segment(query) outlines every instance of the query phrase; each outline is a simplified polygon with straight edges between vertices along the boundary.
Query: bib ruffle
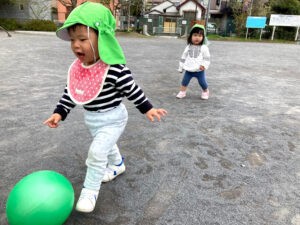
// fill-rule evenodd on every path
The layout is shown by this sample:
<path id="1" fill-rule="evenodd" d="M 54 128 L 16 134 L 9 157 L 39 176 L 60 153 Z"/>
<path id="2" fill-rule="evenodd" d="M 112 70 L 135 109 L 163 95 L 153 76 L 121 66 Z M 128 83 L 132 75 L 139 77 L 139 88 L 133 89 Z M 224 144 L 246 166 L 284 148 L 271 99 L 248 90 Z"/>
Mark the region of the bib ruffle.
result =
<path id="1" fill-rule="evenodd" d="M 110 66 L 99 60 L 94 64 L 90 66 L 85 67 L 78 58 L 76 59 L 69 68 L 68 77 L 67 89 L 71 99 L 77 104 L 82 105 L 87 104 L 93 101 L 100 93 L 103 87 L 104 83 L 109 67 Z"/>

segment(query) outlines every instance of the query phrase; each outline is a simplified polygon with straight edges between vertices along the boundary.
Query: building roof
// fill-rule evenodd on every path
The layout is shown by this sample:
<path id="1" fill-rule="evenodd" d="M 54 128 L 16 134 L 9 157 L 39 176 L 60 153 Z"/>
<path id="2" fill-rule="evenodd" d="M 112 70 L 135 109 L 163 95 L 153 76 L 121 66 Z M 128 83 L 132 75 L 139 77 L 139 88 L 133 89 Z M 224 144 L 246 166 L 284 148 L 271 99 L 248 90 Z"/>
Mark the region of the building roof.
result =
<path id="1" fill-rule="evenodd" d="M 202 4 L 195 0 L 186 0 L 184 1 L 179 5 L 177 7 L 178 10 L 184 5 L 189 2 L 193 2 L 198 6 L 201 8 L 202 8 L 203 11 L 206 11 L 206 7 L 202 5 Z"/>

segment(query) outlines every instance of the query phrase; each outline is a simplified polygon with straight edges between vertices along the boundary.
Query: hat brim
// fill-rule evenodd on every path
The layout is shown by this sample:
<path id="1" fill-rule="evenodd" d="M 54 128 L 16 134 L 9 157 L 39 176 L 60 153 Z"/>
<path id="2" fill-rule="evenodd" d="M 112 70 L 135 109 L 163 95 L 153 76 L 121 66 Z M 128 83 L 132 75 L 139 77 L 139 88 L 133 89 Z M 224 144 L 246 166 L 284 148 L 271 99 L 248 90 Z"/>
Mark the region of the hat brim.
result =
<path id="1" fill-rule="evenodd" d="M 65 24 L 60 28 L 56 31 L 56 36 L 63 40 L 68 41 L 70 41 L 70 37 L 69 35 L 68 28 L 76 24 L 74 21 L 73 23 L 69 23 Z"/>

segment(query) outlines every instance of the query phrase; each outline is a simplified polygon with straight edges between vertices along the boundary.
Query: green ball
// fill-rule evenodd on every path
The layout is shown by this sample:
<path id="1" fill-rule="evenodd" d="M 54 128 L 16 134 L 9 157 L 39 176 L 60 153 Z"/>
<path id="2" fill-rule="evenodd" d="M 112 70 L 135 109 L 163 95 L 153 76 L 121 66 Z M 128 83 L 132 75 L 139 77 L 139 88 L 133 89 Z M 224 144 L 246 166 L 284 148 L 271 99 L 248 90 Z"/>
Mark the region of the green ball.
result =
<path id="1" fill-rule="evenodd" d="M 6 205 L 6 211 L 7 219 L 10 225 L 62 225 L 69 216 L 73 208 L 74 202 L 74 190 L 71 183 L 62 175 L 54 171 L 45 170 L 39 171 L 30 174 L 21 179 L 13 188 L 9 194 Z"/>

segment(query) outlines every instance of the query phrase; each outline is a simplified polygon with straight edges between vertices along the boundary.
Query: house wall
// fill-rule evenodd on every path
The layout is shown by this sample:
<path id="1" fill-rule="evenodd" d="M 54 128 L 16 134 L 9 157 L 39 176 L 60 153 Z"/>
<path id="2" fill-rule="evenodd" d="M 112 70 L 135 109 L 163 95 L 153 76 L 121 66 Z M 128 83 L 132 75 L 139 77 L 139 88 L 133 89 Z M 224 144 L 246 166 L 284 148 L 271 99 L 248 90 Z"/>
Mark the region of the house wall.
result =
<path id="1" fill-rule="evenodd" d="M 52 0 L 17 0 L 14 4 L 2 5 L 1 4 L 0 13 L 0 18 L 6 18 L 15 19 L 21 21 L 32 19 L 51 20 L 52 20 L 51 9 L 52 4 Z"/>
<path id="2" fill-rule="evenodd" d="M 202 15 L 202 11 L 200 7 L 198 6 L 193 2 L 188 2 L 182 6 L 179 11 L 180 16 L 183 16 L 184 15 L 184 11 L 190 11 L 188 12 L 195 11 L 193 12 L 197 11 L 196 16 L 196 20 L 200 20 Z"/>
<path id="3" fill-rule="evenodd" d="M 28 2 L 22 3 L 18 2 L 15 4 L 2 5 L 0 9 L 0 18 L 7 18 L 12 19 L 25 20 L 29 18 L 29 9 Z"/>
<path id="4" fill-rule="evenodd" d="M 175 6 L 171 7 L 166 10 L 166 13 L 177 13 L 178 11 Z"/>

